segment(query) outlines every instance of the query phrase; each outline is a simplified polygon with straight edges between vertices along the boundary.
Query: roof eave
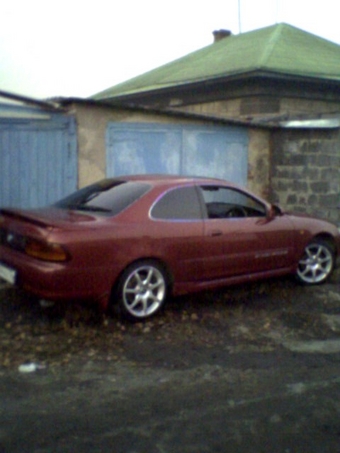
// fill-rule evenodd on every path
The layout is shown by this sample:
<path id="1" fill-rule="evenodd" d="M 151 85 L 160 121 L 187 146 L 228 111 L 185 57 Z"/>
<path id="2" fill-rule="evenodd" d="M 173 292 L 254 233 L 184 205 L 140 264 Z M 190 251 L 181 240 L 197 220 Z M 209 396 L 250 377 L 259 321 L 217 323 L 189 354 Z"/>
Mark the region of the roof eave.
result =
<path id="1" fill-rule="evenodd" d="M 17 94 L 10 92 L 2 90 L 0 90 L 0 97 L 11 100 L 12 101 L 21 102 L 24 104 L 36 106 L 49 110 L 60 110 L 60 106 L 56 105 L 53 101 L 44 100 L 40 100 L 26 96 Z"/>
<path id="2" fill-rule="evenodd" d="M 136 90 L 121 94 L 111 96 L 101 99 L 96 100 L 108 103 L 112 103 L 130 101 L 133 99 L 137 100 L 149 96 L 153 96 L 158 94 L 167 95 L 188 89 L 193 90 L 204 87 L 216 85 L 223 83 L 227 83 L 258 78 L 278 80 L 290 82 L 309 83 L 322 86 L 326 84 L 329 85 L 340 86 L 340 77 L 336 78 L 327 76 L 323 78 L 311 75 L 297 74 L 274 70 L 270 70 L 261 68 L 239 73 L 228 74 L 213 78 L 190 81 L 184 83 L 167 85 L 157 87 L 150 89 L 144 89 Z"/>

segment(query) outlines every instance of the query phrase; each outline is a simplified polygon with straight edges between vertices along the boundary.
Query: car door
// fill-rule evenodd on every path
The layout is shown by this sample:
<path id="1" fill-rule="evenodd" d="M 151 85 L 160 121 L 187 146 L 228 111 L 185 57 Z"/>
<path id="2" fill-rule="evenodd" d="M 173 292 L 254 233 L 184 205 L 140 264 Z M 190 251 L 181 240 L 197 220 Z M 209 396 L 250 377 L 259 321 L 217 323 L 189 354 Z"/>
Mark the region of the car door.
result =
<path id="1" fill-rule="evenodd" d="M 240 190 L 224 186 L 211 186 L 205 185 L 200 188 L 206 211 L 206 219 L 204 223 L 204 232 L 206 243 L 206 248 L 209 252 L 209 258 L 207 262 L 207 275 L 211 279 L 258 273 L 288 267 L 293 255 L 293 230 L 290 220 L 284 216 L 268 216 L 268 207 L 259 200 Z"/>
<path id="2" fill-rule="evenodd" d="M 161 195 L 151 209 L 150 216 L 152 221 L 149 227 L 149 233 L 153 239 L 152 243 L 154 252 L 167 264 L 173 273 L 174 282 L 192 282 L 206 279 L 204 255 L 203 248 L 205 244 L 204 227 L 202 212 L 202 208 L 197 189 L 193 184 L 188 186 L 172 188 Z"/>

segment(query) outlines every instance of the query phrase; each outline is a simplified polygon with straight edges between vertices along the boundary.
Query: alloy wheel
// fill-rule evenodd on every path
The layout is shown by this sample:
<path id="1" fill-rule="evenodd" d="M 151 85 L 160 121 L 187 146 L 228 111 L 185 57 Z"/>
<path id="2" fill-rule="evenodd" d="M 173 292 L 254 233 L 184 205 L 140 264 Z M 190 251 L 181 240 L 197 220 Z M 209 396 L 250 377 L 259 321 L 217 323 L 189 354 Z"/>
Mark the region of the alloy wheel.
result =
<path id="1" fill-rule="evenodd" d="M 320 241 L 309 244 L 305 249 L 303 257 L 300 260 L 298 265 L 297 274 L 298 278 L 304 283 L 309 284 L 316 284 L 326 280 L 332 271 L 334 266 L 334 256 L 330 247 L 325 243 Z"/>
<path id="2" fill-rule="evenodd" d="M 126 311 L 132 317 L 141 319 L 150 316 L 159 310 L 165 299 L 166 293 L 166 280 L 161 270 L 154 265 L 141 265 L 131 270 L 131 271 L 127 276 L 123 284 L 122 293 L 123 304 Z"/>

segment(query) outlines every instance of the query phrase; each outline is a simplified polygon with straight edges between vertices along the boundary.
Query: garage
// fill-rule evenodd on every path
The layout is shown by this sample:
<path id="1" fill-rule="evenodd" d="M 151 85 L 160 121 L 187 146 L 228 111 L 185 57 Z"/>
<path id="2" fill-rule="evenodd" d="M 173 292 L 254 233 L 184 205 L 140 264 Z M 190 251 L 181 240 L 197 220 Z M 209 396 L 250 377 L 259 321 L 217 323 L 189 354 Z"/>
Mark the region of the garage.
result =
<path id="1" fill-rule="evenodd" d="M 248 150 L 248 131 L 244 128 L 229 126 L 221 126 L 144 123 L 116 123 L 110 122 L 107 127 L 106 146 L 107 177 L 129 174 L 144 174 L 148 173 L 208 176 L 226 179 L 243 185 L 247 184 Z"/>
<path id="2" fill-rule="evenodd" d="M 40 207 L 51 203 L 71 192 L 77 188 L 77 143 L 75 125 L 75 121 L 73 117 L 34 107 L 6 105 L 0 105 L 0 206 L 5 206 L 25 208 L 31 208 Z"/>

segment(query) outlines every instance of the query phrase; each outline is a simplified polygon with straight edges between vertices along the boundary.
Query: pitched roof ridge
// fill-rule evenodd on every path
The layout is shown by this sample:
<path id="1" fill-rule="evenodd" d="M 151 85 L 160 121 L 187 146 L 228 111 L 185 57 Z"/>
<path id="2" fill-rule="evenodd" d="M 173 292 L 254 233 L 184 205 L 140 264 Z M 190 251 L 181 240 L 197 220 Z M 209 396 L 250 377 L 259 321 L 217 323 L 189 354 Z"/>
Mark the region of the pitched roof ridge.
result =
<path id="1" fill-rule="evenodd" d="M 268 44 L 264 49 L 262 55 L 259 60 L 259 67 L 258 69 L 265 67 L 268 62 L 269 61 L 271 56 L 274 52 L 278 42 L 280 39 L 283 33 L 283 29 L 286 24 L 282 23 L 274 25 L 273 27 L 273 31 L 270 40 Z"/>

